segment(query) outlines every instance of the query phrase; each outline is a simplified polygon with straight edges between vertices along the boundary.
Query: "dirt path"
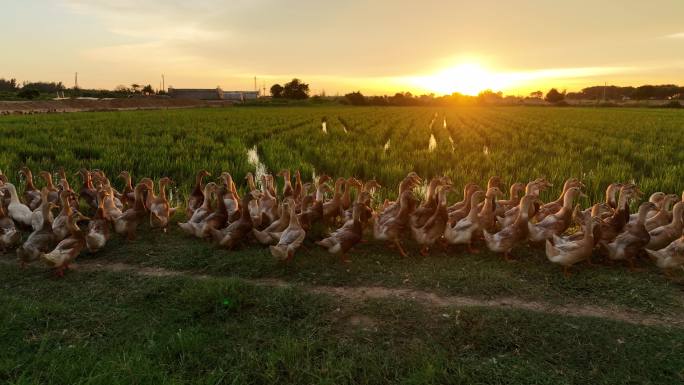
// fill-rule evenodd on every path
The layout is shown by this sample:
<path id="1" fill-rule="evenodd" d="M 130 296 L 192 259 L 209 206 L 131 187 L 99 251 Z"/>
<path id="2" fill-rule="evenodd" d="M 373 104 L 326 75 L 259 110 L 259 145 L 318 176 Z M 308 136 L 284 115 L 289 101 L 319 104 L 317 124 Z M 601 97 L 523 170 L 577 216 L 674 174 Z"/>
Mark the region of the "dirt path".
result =
<path id="1" fill-rule="evenodd" d="M 398 299 L 416 301 L 422 304 L 435 307 L 483 307 L 501 309 L 517 309 L 549 314 L 568 316 L 593 317 L 624 322 L 632 324 L 684 327 L 684 317 L 661 316 L 588 305 L 557 305 L 541 302 L 533 302 L 512 298 L 482 299 L 463 296 L 443 296 L 427 291 L 397 288 L 377 287 L 347 287 L 315 286 L 294 284 L 278 279 L 241 279 L 254 285 L 273 287 L 297 287 L 307 292 L 338 297 L 349 301 L 358 302 L 370 299 Z M 155 267 L 145 267 L 120 263 L 87 262 L 72 266 L 76 271 L 98 271 L 123 272 L 152 277 L 184 276 L 197 279 L 220 278 L 220 276 L 215 276 L 178 271 Z"/>

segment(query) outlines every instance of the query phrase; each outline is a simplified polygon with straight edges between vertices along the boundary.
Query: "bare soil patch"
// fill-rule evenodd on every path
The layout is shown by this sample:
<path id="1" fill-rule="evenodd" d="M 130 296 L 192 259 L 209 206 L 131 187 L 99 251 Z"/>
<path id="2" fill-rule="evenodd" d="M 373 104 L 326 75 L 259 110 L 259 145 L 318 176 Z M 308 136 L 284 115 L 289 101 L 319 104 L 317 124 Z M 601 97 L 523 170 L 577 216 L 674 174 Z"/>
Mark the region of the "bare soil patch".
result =
<path id="1" fill-rule="evenodd" d="M 661 315 L 654 315 L 622 310 L 616 308 L 587 305 L 570 304 L 560 305 L 542 302 L 526 301 L 511 297 L 486 299 L 462 296 L 444 296 L 431 292 L 419 290 L 373 286 L 347 287 L 296 285 L 306 292 L 333 296 L 354 302 L 364 301 L 370 299 L 394 299 L 414 301 L 424 305 L 435 307 L 484 307 L 491 308 L 524 310 L 542 313 L 568 316 L 591 317 L 620 321 L 632 324 L 684 327 L 684 315 L 669 316 Z M 143 276 L 156 277 L 183 276 L 198 279 L 206 279 L 213 276 L 188 272 L 170 270 L 156 267 L 147 267 L 118 263 L 87 262 L 73 265 L 73 269 L 79 271 L 97 271 L 126 272 Z M 277 287 L 295 287 L 295 285 L 286 281 L 277 279 L 242 279 L 248 282 L 260 286 Z M 358 318 L 350 317 L 349 324 L 364 327 L 372 327 L 375 321 Z"/>

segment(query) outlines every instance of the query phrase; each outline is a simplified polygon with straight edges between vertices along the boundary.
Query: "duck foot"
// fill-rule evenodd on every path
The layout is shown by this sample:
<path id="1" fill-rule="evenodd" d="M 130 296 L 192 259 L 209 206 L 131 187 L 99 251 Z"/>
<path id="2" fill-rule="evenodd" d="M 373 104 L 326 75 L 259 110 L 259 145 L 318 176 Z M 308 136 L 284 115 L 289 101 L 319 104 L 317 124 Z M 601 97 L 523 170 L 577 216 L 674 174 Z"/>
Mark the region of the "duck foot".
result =
<path id="1" fill-rule="evenodd" d="M 350 264 L 352 262 L 348 257 L 346 254 L 342 254 L 341 257 L 341 262 L 345 263 L 346 264 Z"/>

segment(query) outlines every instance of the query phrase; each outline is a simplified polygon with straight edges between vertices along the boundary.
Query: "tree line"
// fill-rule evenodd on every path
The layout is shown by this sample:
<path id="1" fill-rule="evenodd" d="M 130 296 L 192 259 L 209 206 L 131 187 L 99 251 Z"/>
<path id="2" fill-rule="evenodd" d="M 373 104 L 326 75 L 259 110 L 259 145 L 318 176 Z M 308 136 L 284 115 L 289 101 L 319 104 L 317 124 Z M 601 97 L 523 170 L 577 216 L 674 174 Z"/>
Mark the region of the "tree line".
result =
<path id="1" fill-rule="evenodd" d="M 61 94 L 67 97 L 85 97 L 108 98 L 117 98 L 126 97 L 134 95 L 146 95 L 161 94 L 166 93 L 162 90 L 156 92 L 150 84 L 144 86 L 136 83 L 131 84 L 130 87 L 123 85 L 116 86 L 114 90 L 98 89 L 68 88 L 61 82 L 43 82 L 45 81 L 31 82 L 25 81 L 20 84 L 15 78 L 8 79 L 0 78 L 0 93 L 24 99 L 36 99 L 44 95 L 51 97 Z"/>
<path id="2" fill-rule="evenodd" d="M 556 88 L 552 88 L 544 94 L 541 90 L 533 92 L 526 96 L 505 95 L 501 92 L 495 92 L 491 90 L 485 90 L 474 96 L 464 95 L 456 92 L 450 95 L 438 96 L 432 94 L 415 96 L 408 92 L 399 92 L 392 96 L 365 96 L 359 91 L 349 93 L 344 96 L 344 102 L 351 105 L 390 106 L 448 105 L 457 104 L 500 104 L 504 103 L 513 104 L 528 101 L 546 102 L 551 104 L 560 105 L 566 104 L 566 100 L 622 101 L 627 100 L 672 100 L 675 104 L 679 100 L 684 100 L 684 87 L 673 85 L 646 85 L 638 87 L 594 86 L 585 88 L 578 92 L 560 91 Z"/>

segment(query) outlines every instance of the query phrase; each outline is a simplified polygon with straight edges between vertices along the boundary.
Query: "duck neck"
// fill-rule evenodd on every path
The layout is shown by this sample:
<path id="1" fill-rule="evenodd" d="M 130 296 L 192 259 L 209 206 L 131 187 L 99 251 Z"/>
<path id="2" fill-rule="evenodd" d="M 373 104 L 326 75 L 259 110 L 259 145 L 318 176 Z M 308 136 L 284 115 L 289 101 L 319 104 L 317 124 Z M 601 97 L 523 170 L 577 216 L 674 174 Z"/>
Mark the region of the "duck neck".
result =
<path id="1" fill-rule="evenodd" d="M 127 173 L 124 177 L 125 184 L 124 191 L 133 191 L 132 180 L 131 176 L 128 174 Z"/>
<path id="2" fill-rule="evenodd" d="M 411 210 L 409 199 L 411 199 L 407 196 L 402 195 L 402 196 L 399 201 L 399 210 L 398 217 L 401 221 L 405 221 L 410 213 L 410 208 Z"/>
<path id="3" fill-rule="evenodd" d="M 159 196 L 162 200 L 166 202 L 167 201 L 166 188 L 166 183 L 159 183 Z"/>
<path id="4" fill-rule="evenodd" d="M 13 204 L 20 204 L 20 200 L 19 200 L 16 189 L 14 185 L 7 184 L 6 186 L 9 191 L 10 195 L 10 202 Z"/>
<path id="5" fill-rule="evenodd" d="M 338 181 L 335 185 L 335 190 L 333 199 L 337 199 L 338 201 L 341 197 L 342 193 L 342 187 L 343 183 L 339 182 Z"/>
<path id="6" fill-rule="evenodd" d="M 68 216 L 72 214 L 73 211 L 71 205 L 69 204 L 69 200 L 68 196 L 64 195 L 60 199 L 62 207 L 60 214 L 60 215 L 64 215 Z"/>
<path id="7" fill-rule="evenodd" d="M 242 220 L 247 220 L 252 221 L 250 211 L 245 208 L 249 207 L 249 204 L 253 197 L 251 194 L 245 194 L 245 195 L 242 202 L 243 208 L 240 212 L 240 216 Z M 218 204 L 219 206 L 223 206 L 222 210 L 226 211 L 225 203 L 222 199 L 218 199 L 219 203 Z"/>
<path id="8" fill-rule="evenodd" d="M 626 207 L 629 199 L 628 194 L 625 194 L 621 192 L 619 196 L 618 205 L 617 204 L 617 209 L 622 209 Z"/>
<path id="9" fill-rule="evenodd" d="M 195 184 L 195 190 L 198 191 L 202 191 L 203 189 L 203 184 L 202 186 L 203 181 L 204 173 L 198 173 L 196 177 Z"/>
<path id="10" fill-rule="evenodd" d="M 92 180 L 90 176 L 90 173 L 86 171 L 82 171 L 84 172 L 81 172 L 83 180 L 83 186 L 81 187 L 88 189 L 94 189 L 93 185 L 92 184 Z"/>
<path id="11" fill-rule="evenodd" d="M 518 217 L 517 217 L 516 221 L 527 221 L 529 218 L 529 213 L 531 204 L 530 201 L 528 201 L 523 200 L 520 204 L 520 209 L 518 213 Z"/>
<path id="12" fill-rule="evenodd" d="M 605 200 L 607 205 L 612 208 L 616 208 L 617 206 L 616 198 L 617 190 L 614 186 L 613 187 L 612 185 L 607 188 L 606 193 Z"/>
<path id="13" fill-rule="evenodd" d="M 573 194 L 569 194 L 566 192 L 565 196 L 564 194 L 563 205 L 563 209 L 567 211 L 568 210 L 572 210 L 573 208 L 574 195 Z"/>
<path id="14" fill-rule="evenodd" d="M 344 186 L 344 193 L 343 191 L 342 199 L 346 202 L 350 200 L 351 198 L 350 190 L 352 186 L 350 184 L 348 181 L 345 181 Z"/>
<path id="15" fill-rule="evenodd" d="M 519 195 L 519 190 L 516 186 L 512 186 L 510 190 L 510 202 L 516 205 L 519 203 L 520 196 Z"/>
<path id="16" fill-rule="evenodd" d="M 673 209 L 672 224 L 676 226 L 680 226 L 680 227 L 684 224 L 684 220 L 683 216 L 684 212 L 684 202 L 680 202 L 675 205 Z"/>
<path id="17" fill-rule="evenodd" d="M 468 217 L 471 221 L 477 218 L 479 212 L 478 209 L 478 197 L 474 194 L 470 199 L 468 203 L 470 207 L 468 213 Z"/>
<path id="18" fill-rule="evenodd" d="M 252 174 L 248 174 L 247 177 L 248 186 L 250 190 L 251 193 L 251 191 L 255 191 L 257 190 L 255 184 L 254 178 Z"/>
<path id="19" fill-rule="evenodd" d="M 202 209 L 207 210 L 211 210 L 211 197 L 212 193 L 210 189 L 211 188 L 205 187 L 204 192 L 204 198 L 202 204 Z"/>
<path id="20" fill-rule="evenodd" d="M 637 223 L 638 225 L 642 225 L 645 223 L 646 217 L 649 211 L 649 208 L 647 207 L 642 207 L 641 209 L 640 207 L 638 214 Z"/>
<path id="21" fill-rule="evenodd" d="M 72 237 L 82 237 L 83 234 L 81 230 L 74 219 L 74 215 L 72 213 L 67 219 L 67 226 L 70 233 Z"/>
<path id="22" fill-rule="evenodd" d="M 47 173 L 45 174 L 46 186 L 49 191 L 56 191 L 56 188 L 53 183 L 53 179 L 51 174 Z"/>
<path id="23" fill-rule="evenodd" d="M 144 211 L 145 209 L 144 199 L 143 194 L 143 189 L 140 187 L 136 187 L 135 192 L 135 201 L 134 206 L 136 211 Z"/>
<path id="24" fill-rule="evenodd" d="M 437 185 L 438 181 L 434 180 L 428 185 L 428 188 L 426 192 L 425 200 L 426 204 L 428 204 L 432 203 Z"/>
<path id="25" fill-rule="evenodd" d="M 496 199 L 496 195 L 489 195 L 485 197 L 485 201 L 482 207 L 481 212 L 481 213 L 485 213 L 494 211 Z M 477 205 L 475 205 L 476 209 Z"/>

